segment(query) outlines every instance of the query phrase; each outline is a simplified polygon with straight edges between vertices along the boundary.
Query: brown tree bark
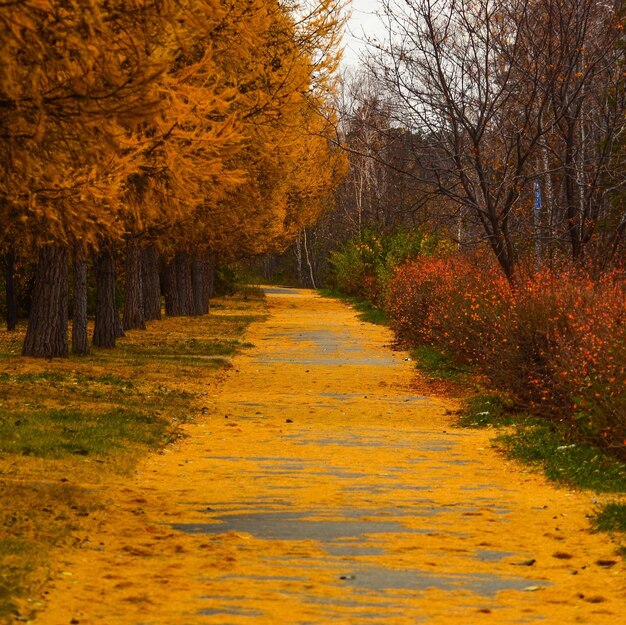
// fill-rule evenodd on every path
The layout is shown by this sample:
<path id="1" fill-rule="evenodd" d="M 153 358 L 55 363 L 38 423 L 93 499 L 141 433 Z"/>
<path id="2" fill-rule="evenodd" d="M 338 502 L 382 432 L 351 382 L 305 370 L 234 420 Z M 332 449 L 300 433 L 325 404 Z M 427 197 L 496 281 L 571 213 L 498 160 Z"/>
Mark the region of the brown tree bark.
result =
<path id="1" fill-rule="evenodd" d="M 180 315 L 185 316 L 189 316 L 193 314 L 193 296 L 192 273 L 192 264 L 189 255 L 185 252 L 180 252 L 175 256 L 176 270 L 176 284 L 178 291 L 178 300 L 180 308 Z"/>
<path id="2" fill-rule="evenodd" d="M 142 265 L 141 260 L 141 249 L 136 239 L 130 239 L 126 245 L 125 274 L 124 294 L 123 327 L 124 330 L 135 329 L 145 329 L 145 323 L 143 293 Z"/>
<path id="3" fill-rule="evenodd" d="M 194 258 L 192 266 L 193 299 L 194 305 L 194 314 L 199 315 L 208 314 L 209 310 L 209 301 L 213 294 L 214 288 L 214 279 L 215 269 L 213 261 L 209 253 L 204 253 Z"/>
<path id="4" fill-rule="evenodd" d="M 113 253 L 110 245 L 105 245 L 94 259 L 94 266 L 96 281 L 96 312 L 93 345 L 98 347 L 111 348 L 115 347 L 118 332 L 119 316 L 116 305 L 115 296 L 115 266 Z"/>
<path id="5" fill-rule="evenodd" d="M 163 277 L 165 301 L 165 312 L 167 316 L 180 316 L 179 294 L 177 284 L 176 264 L 174 259 L 165 264 L 163 272 Z"/>
<path id="6" fill-rule="evenodd" d="M 116 255 L 116 248 L 113 244 L 111 248 L 111 252 L 113 260 L 113 292 L 114 312 L 115 322 L 116 338 L 120 338 L 125 336 L 125 333 L 119 309 L 117 305 L 117 278 Z"/>
<path id="7" fill-rule="evenodd" d="M 40 250 L 34 285 L 33 295 L 27 330 L 22 352 L 24 356 L 51 358 L 58 357 L 64 357 L 68 355 L 68 285 L 67 250 L 63 247 L 56 245 L 47 245 Z"/>
<path id="8" fill-rule="evenodd" d="M 6 305 L 7 311 L 6 322 L 8 331 L 15 331 L 18 320 L 18 312 L 17 295 L 15 281 L 15 264 L 16 260 L 14 250 L 10 249 L 5 255 L 5 285 Z"/>
<path id="9" fill-rule="evenodd" d="M 205 269 L 203 257 L 195 256 L 192 261 L 191 271 L 192 275 L 192 288 L 193 304 L 192 309 L 193 315 L 202 315 L 208 313 L 208 299 L 205 287 L 205 281 L 204 279 Z"/>
<path id="10" fill-rule="evenodd" d="M 210 300 L 213 296 L 215 291 L 215 275 L 216 267 L 214 259 L 210 253 L 205 253 L 205 260 L 204 285 L 206 294 L 207 306 L 207 313 L 209 308 Z"/>
<path id="11" fill-rule="evenodd" d="M 73 269 L 74 267 L 73 284 L 72 337 L 72 353 L 78 355 L 85 355 L 89 353 L 87 325 L 87 265 L 83 249 L 80 244 L 76 244 L 74 250 Z"/>
<path id="12" fill-rule="evenodd" d="M 166 314 L 169 316 L 188 316 L 193 314 L 194 306 L 192 272 L 192 264 L 188 254 L 184 252 L 180 252 L 166 265 L 164 273 L 166 308 Z"/>
<path id="13" fill-rule="evenodd" d="M 142 279 L 144 310 L 145 321 L 161 319 L 161 289 L 159 275 L 159 255 L 156 246 L 150 246 L 142 250 L 141 258 L 142 270 Z"/>

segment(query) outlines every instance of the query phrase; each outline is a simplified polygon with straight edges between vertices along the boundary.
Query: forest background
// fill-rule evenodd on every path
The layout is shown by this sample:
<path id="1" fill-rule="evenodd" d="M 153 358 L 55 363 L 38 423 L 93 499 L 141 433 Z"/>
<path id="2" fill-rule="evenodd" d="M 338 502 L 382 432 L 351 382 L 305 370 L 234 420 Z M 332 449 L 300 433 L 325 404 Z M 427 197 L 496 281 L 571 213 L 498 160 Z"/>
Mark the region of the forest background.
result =
<path id="1" fill-rule="evenodd" d="M 459 367 L 473 367 L 516 408 L 547 418 L 572 443 L 589 442 L 622 459 L 626 457 L 626 364 L 624 242 L 626 211 L 624 204 L 624 125 L 626 118 L 624 79 L 624 15 L 622 3 L 580 2 L 489 1 L 387 0 L 380 3 L 386 34 L 370 38 L 368 54 L 358 71 L 345 74 L 340 96 L 338 135 L 349 156 L 349 171 L 337 194 L 337 206 L 312 228 L 303 229 L 287 256 L 268 256 L 256 266 L 267 278 L 273 275 L 309 286 L 327 286 L 368 300 L 387 315 L 399 338 L 408 346 L 432 349 L 431 357 L 451 359 Z"/>

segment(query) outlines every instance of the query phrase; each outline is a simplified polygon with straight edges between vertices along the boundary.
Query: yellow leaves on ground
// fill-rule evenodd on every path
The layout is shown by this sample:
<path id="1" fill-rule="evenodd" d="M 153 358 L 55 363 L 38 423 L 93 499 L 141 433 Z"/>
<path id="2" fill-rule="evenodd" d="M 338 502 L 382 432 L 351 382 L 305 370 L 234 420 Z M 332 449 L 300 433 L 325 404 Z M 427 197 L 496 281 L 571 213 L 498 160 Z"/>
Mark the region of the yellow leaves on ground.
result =
<path id="1" fill-rule="evenodd" d="M 203 393 L 198 413 L 177 444 L 147 459 L 132 480 L 116 481 L 106 477 L 101 489 L 113 503 L 109 509 L 86 516 L 80 536 L 89 536 L 89 544 L 66 555 L 37 622 L 45 624 L 70 623 L 72 619 L 92 625 L 151 623 L 155 625 L 274 625 L 278 623 L 376 623 L 388 625 L 474 625 L 531 623 L 614 625 L 626 609 L 622 569 L 610 540 L 589 532 L 587 514 L 593 506 L 587 494 L 554 489 L 538 474 L 523 472 L 490 449 L 490 431 L 452 429 L 447 401 L 414 396 L 414 365 L 387 347 L 392 337 L 387 328 L 362 323 L 348 307 L 304 290 L 271 289 L 268 295 L 269 323 L 253 324 L 245 338 L 253 345 L 235 360 L 235 366 L 218 387 L 207 387 L 202 374 L 180 380 L 181 361 L 165 383 L 170 390 Z M 190 318 L 169 328 L 192 337 L 201 318 Z"/>

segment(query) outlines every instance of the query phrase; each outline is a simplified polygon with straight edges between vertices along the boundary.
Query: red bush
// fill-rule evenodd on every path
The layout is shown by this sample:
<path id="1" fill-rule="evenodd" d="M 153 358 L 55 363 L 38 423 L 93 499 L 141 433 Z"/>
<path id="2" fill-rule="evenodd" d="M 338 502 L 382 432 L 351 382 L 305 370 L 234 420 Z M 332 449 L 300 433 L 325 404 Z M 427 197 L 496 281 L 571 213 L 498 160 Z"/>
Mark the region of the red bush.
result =
<path id="1" fill-rule="evenodd" d="M 399 336 L 412 342 L 433 344 L 439 346 L 456 355 L 457 359 L 466 363 L 475 363 L 484 359 L 486 349 L 490 349 L 488 342 L 497 332 L 497 328 L 510 303 L 510 290 L 508 284 L 495 267 L 461 257 L 443 258 L 420 258 L 410 262 L 398 269 L 389 287 L 386 309 L 394 321 L 394 327 Z"/>
<path id="2" fill-rule="evenodd" d="M 519 401 L 570 425 L 574 433 L 626 454 L 626 273 L 617 270 L 596 280 L 572 267 L 544 268 L 520 279 L 513 289 L 495 265 L 482 258 L 451 257 L 447 258 L 419 258 L 398 268 L 389 286 L 386 307 L 399 337 L 412 344 L 429 344 L 445 350 L 461 362 L 477 365 L 500 388 L 514 394 Z"/>

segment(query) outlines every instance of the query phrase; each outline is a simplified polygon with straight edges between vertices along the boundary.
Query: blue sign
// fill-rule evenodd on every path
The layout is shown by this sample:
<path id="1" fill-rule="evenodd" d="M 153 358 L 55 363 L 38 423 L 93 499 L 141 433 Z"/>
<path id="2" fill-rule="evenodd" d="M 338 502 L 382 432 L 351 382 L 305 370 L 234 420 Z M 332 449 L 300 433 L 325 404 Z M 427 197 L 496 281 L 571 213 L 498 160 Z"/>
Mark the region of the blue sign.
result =
<path id="1" fill-rule="evenodd" d="M 541 189 L 539 179 L 536 179 L 534 185 L 534 191 L 535 203 L 534 207 L 536 211 L 540 211 L 542 204 Z"/>

